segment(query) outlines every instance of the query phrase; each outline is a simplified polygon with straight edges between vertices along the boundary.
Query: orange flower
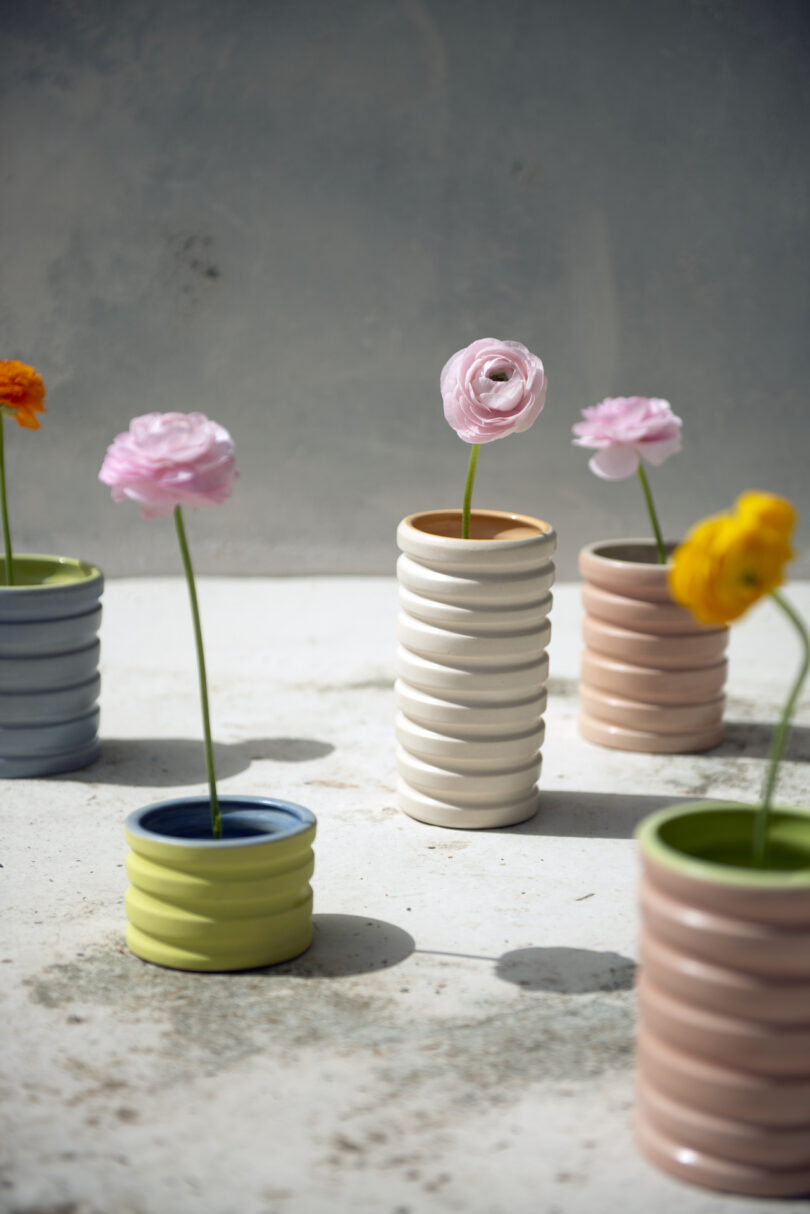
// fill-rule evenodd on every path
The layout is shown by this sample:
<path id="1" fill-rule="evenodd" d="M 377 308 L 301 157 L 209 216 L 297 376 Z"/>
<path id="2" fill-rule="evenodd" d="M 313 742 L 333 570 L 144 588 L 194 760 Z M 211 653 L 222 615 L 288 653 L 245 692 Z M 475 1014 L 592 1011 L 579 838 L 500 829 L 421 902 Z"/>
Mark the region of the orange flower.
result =
<path id="1" fill-rule="evenodd" d="M 0 410 L 14 416 L 20 426 L 32 429 L 41 428 L 37 413 L 46 412 L 43 402 L 46 390 L 43 380 L 34 368 L 16 360 L 0 360 Z"/>

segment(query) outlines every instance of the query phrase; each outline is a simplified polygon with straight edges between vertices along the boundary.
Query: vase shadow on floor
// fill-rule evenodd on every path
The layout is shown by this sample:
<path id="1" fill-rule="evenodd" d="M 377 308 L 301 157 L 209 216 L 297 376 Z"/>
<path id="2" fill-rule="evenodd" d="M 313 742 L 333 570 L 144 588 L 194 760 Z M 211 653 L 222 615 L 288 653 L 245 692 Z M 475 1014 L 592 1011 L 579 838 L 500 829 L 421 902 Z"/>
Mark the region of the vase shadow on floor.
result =
<path id="1" fill-rule="evenodd" d="M 776 721 L 767 722 L 726 720 L 724 739 L 719 746 L 708 752 L 710 756 L 768 758 Z M 810 759 L 810 726 L 798 724 L 794 724 L 789 731 L 783 758 L 787 761 L 809 763 Z"/>
<path id="2" fill-rule="evenodd" d="M 637 966 L 631 959 L 614 952 L 565 947 L 533 947 L 508 952 L 497 960 L 495 970 L 496 976 L 525 990 L 552 992 L 567 994 L 582 994 L 601 991 L 624 991 L 633 989 Z"/>
<path id="3" fill-rule="evenodd" d="M 205 782 L 205 760 L 202 740 L 163 737 L 129 739 L 102 738 L 100 758 L 91 766 L 62 777 L 79 782 L 154 788 L 170 788 Z M 299 763 L 327 757 L 335 750 L 331 743 L 310 738 L 259 738 L 230 743 L 213 743 L 215 769 L 218 779 L 224 779 L 247 770 L 254 761 L 269 760 L 285 763 Z"/>
<path id="4" fill-rule="evenodd" d="M 365 916 L 315 913 L 313 917 L 313 942 L 309 949 L 299 957 L 263 971 L 269 975 L 281 974 L 302 978 L 334 978 L 362 974 L 393 967 L 408 958 L 415 950 L 415 942 L 408 932 L 391 923 Z"/>
<path id="5" fill-rule="evenodd" d="M 632 838 L 636 826 L 646 815 L 670 805 L 696 801 L 696 795 L 683 796 L 666 792 L 658 795 L 641 795 L 630 793 L 607 793 L 567 790 L 544 791 L 541 784 L 539 810 L 535 817 L 516 826 L 501 828 L 506 833 L 561 837 L 596 838 Z"/>

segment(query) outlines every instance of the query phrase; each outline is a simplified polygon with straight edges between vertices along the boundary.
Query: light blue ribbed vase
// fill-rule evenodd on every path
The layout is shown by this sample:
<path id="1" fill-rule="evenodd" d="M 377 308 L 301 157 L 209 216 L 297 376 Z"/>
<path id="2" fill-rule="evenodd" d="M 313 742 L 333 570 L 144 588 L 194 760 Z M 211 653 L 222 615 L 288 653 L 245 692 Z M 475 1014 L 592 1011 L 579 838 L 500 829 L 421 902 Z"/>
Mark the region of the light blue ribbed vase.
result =
<path id="1" fill-rule="evenodd" d="M 58 556 L 22 554 L 14 556 L 14 587 L 5 585 L 5 562 L 0 558 L 0 777 L 39 777 L 78 769 L 92 763 L 98 754 L 99 640 L 103 578 L 99 569 L 80 560 Z"/>

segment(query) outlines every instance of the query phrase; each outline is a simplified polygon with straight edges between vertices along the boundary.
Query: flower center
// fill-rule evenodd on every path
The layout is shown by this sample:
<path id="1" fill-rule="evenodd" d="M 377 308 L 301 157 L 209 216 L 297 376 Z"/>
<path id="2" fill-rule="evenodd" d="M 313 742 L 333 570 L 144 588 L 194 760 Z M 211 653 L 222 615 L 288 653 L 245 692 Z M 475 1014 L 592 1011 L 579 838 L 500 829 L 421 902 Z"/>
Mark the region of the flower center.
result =
<path id="1" fill-rule="evenodd" d="M 487 378 L 495 382 L 508 382 L 510 378 L 510 374 L 505 371 L 492 371 L 487 374 Z"/>

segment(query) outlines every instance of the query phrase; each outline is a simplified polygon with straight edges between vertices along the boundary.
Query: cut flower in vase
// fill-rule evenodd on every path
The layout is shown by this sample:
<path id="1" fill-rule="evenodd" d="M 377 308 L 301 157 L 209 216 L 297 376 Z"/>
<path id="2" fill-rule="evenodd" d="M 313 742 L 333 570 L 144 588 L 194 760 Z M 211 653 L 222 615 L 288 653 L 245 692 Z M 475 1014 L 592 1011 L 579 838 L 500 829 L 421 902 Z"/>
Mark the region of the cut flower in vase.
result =
<path id="1" fill-rule="evenodd" d="M 16 360 L 0 360 L 0 413 L 13 417 L 21 427 L 32 429 L 41 428 L 37 414 L 47 411 L 42 403 L 46 394 L 44 382 L 34 368 Z"/>
<path id="2" fill-rule="evenodd" d="M 99 477 L 112 491 L 113 500 L 118 502 L 128 499 L 140 504 L 144 518 L 166 517 L 178 506 L 196 506 L 222 504 L 231 495 L 236 476 L 233 440 L 225 428 L 198 412 L 186 413 L 149 413 L 133 418 L 128 431 L 118 435 L 108 450 Z"/>
<path id="3" fill-rule="evenodd" d="M 108 449 L 98 478 L 110 487 L 114 501 L 132 500 L 140 504 L 144 518 L 165 517 L 173 513 L 190 600 L 196 645 L 210 801 L 212 831 L 214 838 L 221 838 L 221 818 L 216 788 L 205 663 L 198 603 L 192 565 L 181 507 L 221 504 L 230 497 L 237 476 L 233 440 L 226 429 L 197 411 L 187 414 L 172 412 L 149 414 L 133 418 L 127 431 L 118 435 Z"/>
<path id="4" fill-rule="evenodd" d="M 22 427 L 28 429 L 40 429 L 40 422 L 36 414 L 46 412 L 43 402 L 46 392 L 43 380 L 33 367 L 16 360 L 0 360 L 0 514 L 2 521 L 5 561 L 5 583 L 10 586 L 15 585 L 13 555 L 7 499 L 5 467 L 5 450 L 3 426 L 6 417 L 12 418 Z"/>
<path id="5" fill-rule="evenodd" d="M 440 387 L 445 418 L 462 440 L 472 445 L 463 505 L 462 538 L 470 538 L 470 507 L 480 445 L 527 430 L 539 415 L 545 404 L 547 383 L 542 361 L 520 342 L 483 338 L 456 352 L 443 367 L 440 378 Z"/>
<path id="6" fill-rule="evenodd" d="M 780 496 L 759 492 L 747 492 L 737 499 L 734 511 L 701 521 L 690 531 L 674 553 L 668 582 L 675 601 L 688 608 L 700 622 L 710 625 L 727 624 L 741 617 L 747 609 L 768 594 L 797 631 L 802 651 L 801 665 L 775 730 L 755 826 L 753 855 L 756 866 L 766 864 L 768 819 L 780 761 L 786 741 L 791 718 L 810 665 L 810 639 L 804 622 L 778 588 L 784 580 L 784 566 L 795 556 L 789 540 L 797 517 L 792 504 Z"/>
<path id="7" fill-rule="evenodd" d="M 615 480 L 625 479 L 637 473 L 640 479 L 657 544 L 660 564 L 666 564 L 665 546 L 644 465 L 644 460 L 656 467 L 681 450 L 682 420 L 674 414 L 668 401 L 658 398 L 633 396 L 609 398 L 582 411 L 584 420 L 573 425 L 574 444 L 595 452 L 589 462 L 590 469 L 602 479 Z"/>

